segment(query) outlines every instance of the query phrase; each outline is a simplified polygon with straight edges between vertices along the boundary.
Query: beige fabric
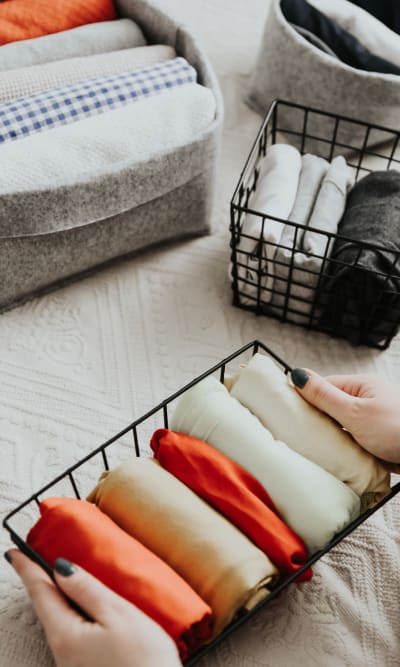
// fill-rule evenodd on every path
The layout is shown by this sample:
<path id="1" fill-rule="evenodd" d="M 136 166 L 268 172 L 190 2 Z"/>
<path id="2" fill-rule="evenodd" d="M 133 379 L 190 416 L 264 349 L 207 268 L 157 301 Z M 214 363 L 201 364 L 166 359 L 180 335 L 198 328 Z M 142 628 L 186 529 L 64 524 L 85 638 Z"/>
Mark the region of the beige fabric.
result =
<path id="1" fill-rule="evenodd" d="M 176 431 L 180 431 L 204 440 L 241 465 L 257 478 L 269 494 L 282 518 L 303 540 L 311 553 L 325 546 L 333 536 L 360 513 L 360 498 L 347 486 L 317 465 L 291 449 L 284 443 L 273 439 L 272 435 L 251 412 L 237 401 L 218 380 L 210 375 L 183 394 L 170 421 L 170 427 Z"/>
<path id="2" fill-rule="evenodd" d="M 2 45 L 0 49 L 0 71 L 13 70 L 23 67 L 69 58 L 109 52 L 126 48 L 139 47 L 146 44 L 146 40 L 141 29 L 134 21 L 126 18 L 116 20 L 106 21 L 84 25 L 75 28 L 44 36 Z"/>
<path id="3" fill-rule="evenodd" d="M 87 79 L 93 79 L 151 65 L 155 63 L 164 61 L 175 57 L 175 49 L 171 47 L 162 45 L 153 45 L 121 50 L 89 56 L 73 58 L 7 71 L 0 72 L 0 103 L 12 100 L 16 98 L 50 90 L 68 84 Z"/>
<path id="4" fill-rule="evenodd" d="M 274 438 L 283 440 L 291 448 L 320 466 L 348 485 L 359 495 L 369 492 L 375 493 L 375 501 L 389 493 L 389 474 L 378 460 L 359 446 L 350 435 L 328 416 L 306 402 L 289 383 L 289 379 L 273 361 L 270 357 L 257 353 L 246 367 L 242 368 L 231 388 L 231 394 L 259 418 L 264 425 L 270 430 Z"/>
<path id="5" fill-rule="evenodd" d="M 246 537 L 234 526 L 172 475 L 166 471 L 153 459 L 140 458 L 131 460 L 111 471 L 102 475 L 99 483 L 88 498 L 125 530 L 165 561 L 185 579 L 212 608 L 214 617 L 214 634 L 220 631 L 241 608 L 249 609 L 269 594 L 265 586 L 277 578 L 277 570 L 268 558 Z"/>

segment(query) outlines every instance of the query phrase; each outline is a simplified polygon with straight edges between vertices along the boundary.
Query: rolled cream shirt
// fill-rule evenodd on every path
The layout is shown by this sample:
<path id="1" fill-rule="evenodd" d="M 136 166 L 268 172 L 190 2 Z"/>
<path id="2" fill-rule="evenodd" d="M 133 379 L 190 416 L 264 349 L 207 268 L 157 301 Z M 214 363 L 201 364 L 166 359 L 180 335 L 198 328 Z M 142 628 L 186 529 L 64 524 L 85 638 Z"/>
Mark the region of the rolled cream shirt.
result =
<path id="1" fill-rule="evenodd" d="M 289 383 L 289 379 L 273 360 L 258 352 L 244 368 L 236 375 L 230 388 L 231 394 L 254 414 L 272 434 L 274 438 L 283 440 L 289 447 L 323 468 L 346 484 L 360 496 L 366 493 L 376 494 L 373 500 L 377 501 L 389 492 L 389 473 L 378 460 L 355 442 L 349 433 L 345 431 L 327 415 L 305 401 Z"/>
<path id="2" fill-rule="evenodd" d="M 170 426 L 173 430 L 183 432 L 206 441 L 242 466 L 260 482 L 270 496 L 281 517 L 302 539 L 310 551 L 314 552 L 323 547 L 343 528 L 360 513 L 360 499 L 354 491 L 323 469 L 299 454 L 280 441 L 275 441 L 272 435 L 251 412 L 237 401 L 219 381 L 210 376 L 201 381 L 183 394 L 173 415 Z"/>
<path id="3" fill-rule="evenodd" d="M 267 585 L 277 580 L 278 572 L 267 556 L 232 524 L 172 475 L 161 467 L 155 459 L 137 458 L 128 461 L 115 469 L 102 475 L 97 486 L 87 498 L 93 502 L 125 531 L 134 537 L 173 568 L 212 608 L 214 635 L 221 631 L 241 609 L 250 609 L 268 595 Z"/>

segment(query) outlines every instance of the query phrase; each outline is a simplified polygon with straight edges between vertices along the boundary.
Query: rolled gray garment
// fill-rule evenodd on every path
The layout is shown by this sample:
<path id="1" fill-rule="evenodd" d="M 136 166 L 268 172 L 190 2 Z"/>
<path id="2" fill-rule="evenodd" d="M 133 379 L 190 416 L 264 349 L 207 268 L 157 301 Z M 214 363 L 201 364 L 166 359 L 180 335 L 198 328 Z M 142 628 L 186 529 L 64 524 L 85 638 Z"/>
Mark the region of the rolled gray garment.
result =
<path id="1" fill-rule="evenodd" d="M 297 292 L 300 288 L 300 298 L 302 289 L 292 282 L 288 287 L 289 276 L 295 281 L 304 282 L 304 275 L 295 268 L 297 255 L 301 252 L 301 246 L 304 229 L 287 224 L 283 230 L 279 246 L 275 256 L 275 273 L 274 290 L 272 298 L 272 307 L 278 307 L 273 311 L 278 315 L 283 315 L 287 292 L 289 288 L 288 309 L 298 309 L 298 301 L 292 302 L 291 297 L 299 296 Z M 326 160 L 314 155 L 307 154 L 302 156 L 301 169 L 298 188 L 294 205 L 287 221 L 306 226 L 310 217 L 323 179 L 327 172 L 329 164 Z M 293 255 L 293 264 L 292 273 L 290 273 L 290 263 Z M 293 320 L 298 317 L 295 313 L 290 313 Z M 299 321 L 303 321 L 302 315 Z"/>
<path id="2" fill-rule="evenodd" d="M 128 18 L 106 21 L 89 24 L 68 30 L 32 39 L 9 43 L 0 47 L 0 72 L 64 59 L 91 55 L 146 45 L 146 40 L 141 29 L 135 22 Z"/>

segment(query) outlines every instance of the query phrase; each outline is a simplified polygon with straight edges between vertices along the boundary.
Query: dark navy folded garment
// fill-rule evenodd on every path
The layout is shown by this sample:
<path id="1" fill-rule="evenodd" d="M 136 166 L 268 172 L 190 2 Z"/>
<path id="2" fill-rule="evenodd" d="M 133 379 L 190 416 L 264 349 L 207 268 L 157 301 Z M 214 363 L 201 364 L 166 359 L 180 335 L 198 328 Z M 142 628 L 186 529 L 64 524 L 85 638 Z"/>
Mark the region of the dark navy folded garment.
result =
<path id="1" fill-rule="evenodd" d="M 281 0 L 281 9 L 287 21 L 313 34 L 343 62 L 357 69 L 380 73 L 400 75 L 400 68 L 394 64 L 372 53 L 366 48 L 350 33 L 343 29 L 334 21 L 312 6 L 305 0 Z"/>
<path id="2" fill-rule="evenodd" d="M 383 343 L 398 331 L 400 322 L 400 172 L 391 170 L 372 173 L 359 181 L 349 193 L 345 211 L 338 229 L 338 235 L 345 237 L 336 239 L 321 291 L 322 310 L 320 325 L 356 344 L 376 345 Z"/>

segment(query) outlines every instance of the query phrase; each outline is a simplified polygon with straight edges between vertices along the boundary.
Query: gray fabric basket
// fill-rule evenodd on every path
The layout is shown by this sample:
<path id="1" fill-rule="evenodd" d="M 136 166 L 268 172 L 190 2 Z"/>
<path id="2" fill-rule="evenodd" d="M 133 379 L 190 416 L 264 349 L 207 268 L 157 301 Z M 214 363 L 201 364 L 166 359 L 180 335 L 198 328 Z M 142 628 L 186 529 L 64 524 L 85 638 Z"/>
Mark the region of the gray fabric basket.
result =
<path id="1" fill-rule="evenodd" d="M 282 13 L 280 0 L 272 0 L 255 69 L 252 76 L 248 101 L 251 107 L 264 116 L 272 101 L 277 98 L 362 121 L 395 129 L 400 126 L 400 76 L 362 71 L 349 66 L 327 54 L 311 44 L 290 25 Z M 349 124 L 347 132 L 342 126 L 340 136 L 337 141 L 350 146 L 359 145 L 366 135 L 366 128 L 355 124 Z M 332 132 L 330 121 L 321 116 L 317 119 L 313 119 L 313 126 L 308 128 L 309 134 L 323 137 Z M 285 121 L 285 127 L 290 128 L 290 116 Z"/>
<path id="2" fill-rule="evenodd" d="M 162 43 L 174 46 L 178 54 L 184 56 L 197 70 L 198 82 L 210 88 L 216 99 L 216 117 L 208 129 L 190 143 L 141 163 L 137 162 L 117 174 L 113 171 L 99 179 L 46 191 L 29 192 L 0 198 L 0 310 L 5 310 L 35 295 L 57 287 L 121 256 L 130 254 L 152 244 L 170 239 L 210 233 L 216 162 L 218 152 L 223 111 L 222 99 L 216 78 L 209 63 L 187 31 L 144 0 L 115 0 L 120 15 L 131 18 L 140 25 L 150 43 Z M 91 218 L 81 221 L 79 214 L 86 199 L 91 202 Z M 45 205 L 47 212 L 54 210 L 50 223 L 41 221 L 40 212 Z M 20 224 L 19 213 L 22 209 L 33 211 L 30 220 Z M 111 196 L 120 190 L 122 197 Z"/>

